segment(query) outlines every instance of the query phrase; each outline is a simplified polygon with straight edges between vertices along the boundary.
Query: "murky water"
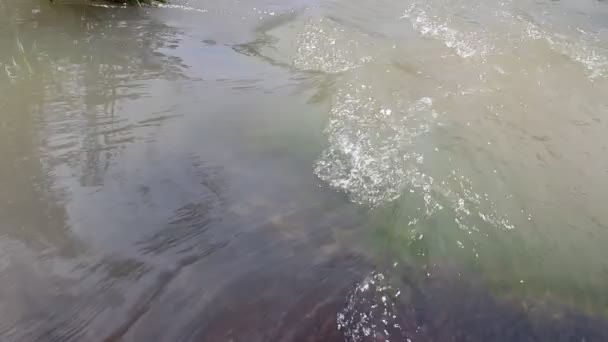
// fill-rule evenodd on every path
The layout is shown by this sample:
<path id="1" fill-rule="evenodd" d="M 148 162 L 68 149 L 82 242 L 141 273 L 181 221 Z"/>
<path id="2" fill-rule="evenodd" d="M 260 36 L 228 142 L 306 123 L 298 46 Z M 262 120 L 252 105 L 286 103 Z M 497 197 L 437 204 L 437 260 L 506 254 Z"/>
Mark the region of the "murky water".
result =
<path id="1" fill-rule="evenodd" d="M 10 341 L 608 341 L 608 125 L 608 2 L 596 0 L 425 1 L 267 0 L 241 1 L 174 0 L 158 7 L 124 8 L 66 0 L 0 0 L 0 340 Z"/>

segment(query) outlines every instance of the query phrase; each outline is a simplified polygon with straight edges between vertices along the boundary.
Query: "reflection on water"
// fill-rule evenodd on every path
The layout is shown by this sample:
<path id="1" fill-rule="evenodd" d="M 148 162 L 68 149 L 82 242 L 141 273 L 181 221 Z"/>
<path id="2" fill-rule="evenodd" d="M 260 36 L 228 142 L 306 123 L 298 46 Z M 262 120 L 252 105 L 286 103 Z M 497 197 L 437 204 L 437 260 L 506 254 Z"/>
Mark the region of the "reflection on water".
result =
<path id="1" fill-rule="evenodd" d="M 0 339 L 10 341 L 396 341 L 608 341 L 606 318 L 608 272 L 606 194 L 606 135 L 607 9 L 605 1 L 509 1 L 474 4 L 470 1 L 262 1 L 180 1 L 155 7 L 114 7 L 68 1 L 0 0 L 0 235 Z"/>

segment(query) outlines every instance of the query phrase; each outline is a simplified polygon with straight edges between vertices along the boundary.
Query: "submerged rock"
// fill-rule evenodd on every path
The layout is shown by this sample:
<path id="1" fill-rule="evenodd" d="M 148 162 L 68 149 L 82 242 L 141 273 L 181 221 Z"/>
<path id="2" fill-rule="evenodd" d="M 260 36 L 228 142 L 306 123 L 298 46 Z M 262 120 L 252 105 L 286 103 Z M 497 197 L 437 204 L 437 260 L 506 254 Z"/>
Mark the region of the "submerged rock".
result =
<path id="1" fill-rule="evenodd" d="M 521 300 L 499 298 L 473 279 L 449 272 L 437 270 L 429 276 L 420 277 L 412 275 L 398 276 L 396 272 L 386 273 L 372 272 L 365 275 L 359 265 L 362 260 L 352 255 L 336 255 L 317 265 L 311 273 L 295 275 L 291 270 L 303 267 L 301 263 L 288 263 L 274 268 L 271 274 L 251 273 L 235 278 L 233 282 L 218 286 L 218 291 L 198 309 L 193 306 L 188 327 L 179 330 L 184 341 L 274 341 L 373 342 L 388 341 L 419 342 L 581 342 L 608 341 L 608 320 L 598 317 L 594 317 L 566 308 L 528 301 L 524 306 Z"/>
<path id="2" fill-rule="evenodd" d="M 353 342 L 378 341 L 438 342 L 451 341 L 483 342 L 487 341 L 522 342 L 533 342 L 549 341 L 553 342 L 608 341 L 608 321 L 602 318 L 594 317 L 562 307 L 545 305 L 546 303 L 534 303 L 511 300 L 507 301 L 497 298 L 481 286 L 456 275 L 443 275 L 436 277 L 427 277 L 416 284 L 406 279 L 392 280 L 380 273 L 372 273 L 351 290 L 344 309 L 337 314 L 338 329 L 343 333 L 345 341 Z"/>

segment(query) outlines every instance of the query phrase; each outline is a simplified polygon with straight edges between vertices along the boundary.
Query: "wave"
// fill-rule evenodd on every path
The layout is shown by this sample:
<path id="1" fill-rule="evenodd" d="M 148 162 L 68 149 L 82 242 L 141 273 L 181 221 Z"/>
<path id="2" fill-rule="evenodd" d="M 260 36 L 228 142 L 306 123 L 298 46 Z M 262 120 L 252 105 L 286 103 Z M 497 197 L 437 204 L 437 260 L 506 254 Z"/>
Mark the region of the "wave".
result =
<path id="1" fill-rule="evenodd" d="M 546 42 L 552 50 L 565 56 L 571 60 L 582 64 L 587 70 L 590 79 L 595 79 L 604 76 L 608 70 L 608 50 L 596 44 L 599 39 L 598 34 L 579 29 L 566 35 L 553 32 L 543 28 L 537 24 L 520 16 L 515 16 L 523 28 L 523 32 L 522 36 L 524 41 L 529 40 L 542 40 Z"/>
<path id="2" fill-rule="evenodd" d="M 454 50 L 461 58 L 468 58 L 476 56 L 483 57 L 495 48 L 489 41 L 485 32 L 478 28 L 474 31 L 460 31 L 452 27 L 451 28 L 452 20 L 433 14 L 431 10 L 418 4 L 413 4 L 406 10 L 401 18 L 408 19 L 415 30 L 421 34 L 442 41 L 445 46 Z"/>
<path id="3" fill-rule="evenodd" d="M 438 116 L 432 107 L 433 100 L 429 97 L 419 98 L 407 108 L 396 107 L 392 108 L 374 98 L 371 92 L 373 88 L 362 84 L 348 83 L 336 93 L 330 113 L 329 124 L 325 131 L 329 144 L 315 164 L 315 174 L 333 187 L 349 193 L 354 202 L 376 205 L 398 198 L 407 186 L 422 188 L 432 181 L 421 172 L 418 166 L 424 162 L 423 154 L 416 151 L 415 146 L 419 139 L 429 133 Z"/>

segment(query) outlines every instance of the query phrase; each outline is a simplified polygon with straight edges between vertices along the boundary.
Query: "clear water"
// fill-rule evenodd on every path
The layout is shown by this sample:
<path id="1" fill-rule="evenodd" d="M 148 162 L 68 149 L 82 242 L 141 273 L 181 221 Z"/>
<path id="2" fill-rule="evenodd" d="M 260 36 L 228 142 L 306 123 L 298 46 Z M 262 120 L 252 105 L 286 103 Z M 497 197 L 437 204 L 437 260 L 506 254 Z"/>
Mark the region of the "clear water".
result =
<path id="1" fill-rule="evenodd" d="M 608 133 L 608 2 L 595 0 L 428 1 L 364 0 L 213 1 L 177 0 L 154 7 L 129 8 L 71 0 L 0 0 L 0 335 L 3 341 L 542 341 L 608 341 L 608 212 Z"/>

